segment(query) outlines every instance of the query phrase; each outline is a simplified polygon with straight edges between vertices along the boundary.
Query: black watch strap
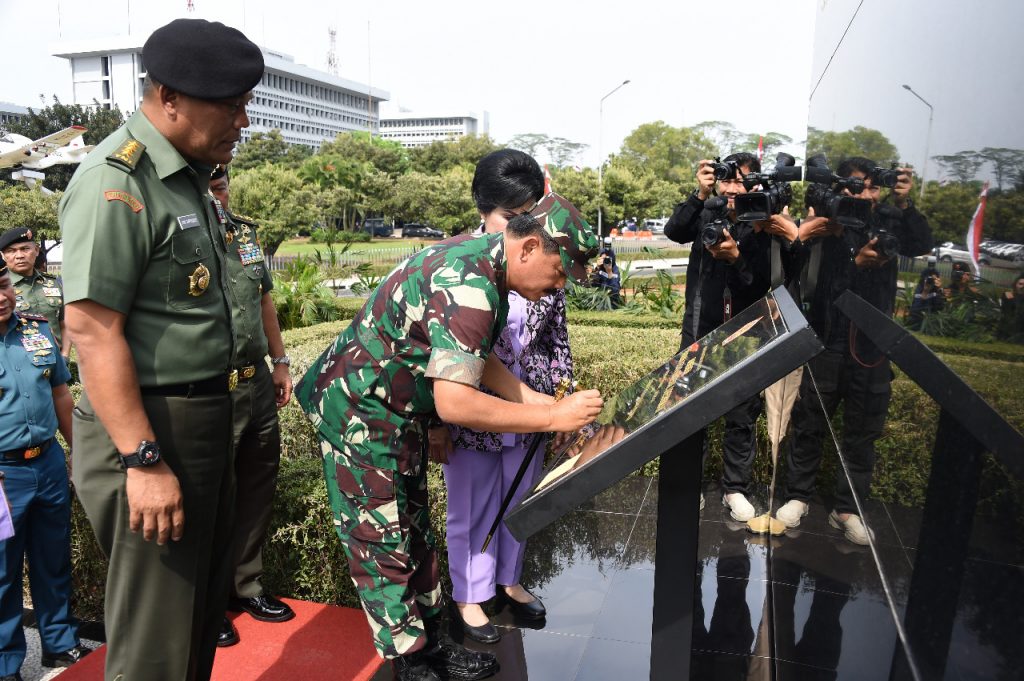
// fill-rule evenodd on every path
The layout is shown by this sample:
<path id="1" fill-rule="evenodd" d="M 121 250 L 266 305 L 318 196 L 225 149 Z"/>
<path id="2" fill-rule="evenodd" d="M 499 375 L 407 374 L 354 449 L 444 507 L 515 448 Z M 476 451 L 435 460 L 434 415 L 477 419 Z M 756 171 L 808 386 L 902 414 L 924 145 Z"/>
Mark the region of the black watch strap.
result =
<path id="1" fill-rule="evenodd" d="M 122 465 L 126 468 L 139 467 L 146 467 L 154 465 L 159 462 L 161 458 L 159 446 L 154 442 L 143 440 L 135 452 L 128 454 L 119 454 Z"/>

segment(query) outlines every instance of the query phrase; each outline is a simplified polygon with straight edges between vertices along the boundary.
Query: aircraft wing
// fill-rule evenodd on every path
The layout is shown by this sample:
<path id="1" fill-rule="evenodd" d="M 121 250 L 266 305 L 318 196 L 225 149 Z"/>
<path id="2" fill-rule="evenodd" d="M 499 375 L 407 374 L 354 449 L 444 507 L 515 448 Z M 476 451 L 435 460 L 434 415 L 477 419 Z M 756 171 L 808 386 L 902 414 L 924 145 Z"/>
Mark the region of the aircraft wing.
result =
<path id="1" fill-rule="evenodd" d="M 33 142 L 31 146 L 44 154 L 48 152 L 67 145 L 74 139 L 83 135 L 88 130 L 82 126 L 71 126 L 58 132 L 48 135 Z"/>
<path id="2" fill-rule="evenodd" d="M 24 162 L 30 160 L 30 156 L 25 153 L 31 149 L 31 145 L 26 145 L 4 152 L 0 156 L 0 168 L 8 168 Z"/>

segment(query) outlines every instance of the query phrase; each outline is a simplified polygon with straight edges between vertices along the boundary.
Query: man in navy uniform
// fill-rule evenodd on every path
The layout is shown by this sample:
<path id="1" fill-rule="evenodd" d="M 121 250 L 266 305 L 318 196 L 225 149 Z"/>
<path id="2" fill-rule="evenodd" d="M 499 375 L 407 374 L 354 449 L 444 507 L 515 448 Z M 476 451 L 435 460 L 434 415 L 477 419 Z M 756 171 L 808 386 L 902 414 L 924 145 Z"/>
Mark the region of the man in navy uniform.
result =
<path id="1" fill-rule="evenodd" d="M 21 681 L 20 669 L 27 650 L 22 625 L 22 568 L 27 554 L 31 593 L 43 649 L 41 664 L 48 667 L 68 667 L 92 651 L 78 639 L 76 620 L 71 616 L 70 490 L 64 452 L 54 436 L 58 426 L 66 441 L 71 441 L 71 414 L 73 402 L 67 383 L 71 377 L 45 317 L 16 313 L 16 295 L 6 263 L 0 262 L 0 406 L 0 469 L 14 528 L 14 536 L 0 543 L 0 681 Z"/>

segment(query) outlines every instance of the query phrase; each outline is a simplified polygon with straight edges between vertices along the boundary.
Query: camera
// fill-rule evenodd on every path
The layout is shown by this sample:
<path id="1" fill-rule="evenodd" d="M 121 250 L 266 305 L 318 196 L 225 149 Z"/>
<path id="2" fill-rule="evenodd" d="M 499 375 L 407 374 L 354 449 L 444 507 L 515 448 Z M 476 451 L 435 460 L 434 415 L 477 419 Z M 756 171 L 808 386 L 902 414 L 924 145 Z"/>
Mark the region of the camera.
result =
<path id="1" fill-rule="evenodd" d="M 887 259 L 892 259 L 899 255 L 900 241 L 892 228 L 900 222 L 902 214 L 902 210 L 887 204 L 881 204 L 876 207 L 874 224 L 867 234 L 868 240 L 877 239 L 874 249 L 879 255 Z"/>
<path id="2" fill-rule="evenodd" d="M 795 165 L 795 157 L 781 152 L 777 155 L 775 167 L 767 172 L 759 173 L 749 173 L 743 177 L 743 183 L 749 193 L 734 197 L 734 204 L 737 222 L 752 222 L 770 219 L 771 215 L 780 213 L 782 209 L 791 202 L 793 194 L 789 182 L 802 180 L 802 168 Z M 750 190 L 759 185 L 763 187 L 761 191 L 750 192 Z"/>
<path id="3" fill-rule="evenodd" d="M 733 161 L 724 163 L 716 156 L 715 162 L 711 164 L 715 180 L 726 180 L 735 178 L 738 173 L 740 173 L 740 169 L 737 163 Z"/>
<path id="4" fill-rule="evenodd" d="M 894 188 L 898 181 L 900 174 L 896 163 L 892 163 L 889 169 L 879 167 L 875 167 L 869 175 L 874 186 L 879 187 Z"/>
<path id="5" fill-rule="evenodd" d="M 727 215 L 727 201 L 725 197 L 716 196 L 708 199 L 704 202 L 704 210 L 710 213 L 713 217 L 701 228 L 700 237 L 703 246 L 709 247 L 720 243 L 724 238 L 724 232 L 729 226 Z"/>
<path id="6" fill-rule="evenodd" d="M 850 177 L 844 178 L 834 174 L 828 166 L 823 154 L 808 158 L 806 178 L 809 183 L 805 196 L 805 205 L 814 210 L 816 216 L 824 217 L 844 227 L 861 230 L 869 223 L 871 215 L 871 201 L 841 194 L 844 188 L 854 195 L 861 193 L 865 187 L 863 178 Z"/>
<path id="7" fill-rule="evenodd" d="M 601 264 L 602 268 L 604 266 L 609 266 L 613 264 L 612 262 L 612 258 L 609 256 L 604 256 L 601 260 L 600 266 Z"/>

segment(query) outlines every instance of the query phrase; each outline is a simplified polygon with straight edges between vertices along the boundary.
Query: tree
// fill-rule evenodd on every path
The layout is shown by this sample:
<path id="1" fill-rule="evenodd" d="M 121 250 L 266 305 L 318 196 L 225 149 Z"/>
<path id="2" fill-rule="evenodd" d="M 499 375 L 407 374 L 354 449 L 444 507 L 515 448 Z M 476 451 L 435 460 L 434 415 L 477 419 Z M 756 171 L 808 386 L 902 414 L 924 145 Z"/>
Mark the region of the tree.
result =
<path id="1" fill-rule="evenodd" d="M 293 169 L 299 167 L 303 161 L 312 154 L 312 150 L 304 145 L 293 145 L 284 140 L 280 129 L 273 129 L 267 133 L 259 132 L 253 133 L 249 140 L 239 146 L 231 165 L 233 170 L 243 170 L 257 167 L 269 162 L 282 165 Z"/>
<path id="2" fill-rule="evenodd" d="M 808 128 L 808 137 L 806 144 L 808 158 L 817 154 L 824 154 L 833 172 L 841 161 L 854 156 L 866 157 L 881 165 L 899 161 L 899 155 L 896 147 L 880 131 L 856 125 L 853 129 L 841 132 L 833 131 L 823 131 L 812 127 Z"/>
<path id="3" fill-rule="evenodd" d="M 1017 190 L 991 192 L 986 206 L 984 236 L 988 238 L 1019 243 L 1024 243 L 1024 191 Z M 975 195 L 975 205 L 977 202 L 977 195 Z"/>
<path id="4" fill-rule="evenodd" d="M 27 227 L 33 229 L 41 239 L 60 240 L 57 209 L 61 194 L 57 193 L 48 195 L 20 184 L 0 185 L 0 231 L 15 227 Z"/>
<path id="5" fill-rule="evenodd" d="M 986 160 L 975 151 L 963 151 L 948 155 L 938 155 L 932 157 L 940 166 L 945 174 L 951 176 L 956 182 L 966 183 L 975 179 L 979 168 Z"/>
<path id="6" fill-rule="evenodd" d="M 458 233 L 476 225 L 480 219 L 471 195 L 472 172 L 468 167 L 456 166 L 438 174 L 413 171 L 398 178 L 395 184 L 394 196 L 389 207 L 396 217 L 407 222 L 418 221 L 427 222 L 449 233 Z"/>
<path id="7" fill-rule="evenodd" d="M 620 154 L 611 161 L 611 165 L 627 165 L 635 171 L 643 170 L 652 173 L 658 179 L 677 184 L 692 180 L 699 160 L 715 156 L 715 146 L 701 131 L 691 128 L 676 128 L 661 121 L 639 125 L 623 142 Z"/>
<path id="8" fill-rule="evenodd" d="M 334 154 L 318 154 L 306 160 L 297 172 L 301 179 L 317 186 L 327 197 L 326 203 L 321 202 L 321 206 L 327 207 L 331 212 L 324 215 L 323 228 L 330 230 L 336 228 L 336 222 L 340 222 L 341 230 L 353 229 L 359 217 L 365 215 L 367 207 L 367 198 L 364 188 L 364 181 L 372 174 L 377 172 L 371 162 L 344 157 Z"/>
<path id="9" fill-rule="evenodd" d="M 510 148 L 522 151 L 533 157 L 537 157 L 537 150 L 545 147 L 548 142 L 548 135 L 537 133 L 522 133 L 515 135 L 509 139 L 506 146 Z"/>
<path id="10" fill-rule="evenodd" d="M 945 185 L 929 184 L 928 190 L 920 201 L 920 211 L 927 216 L 936 243 L 948 241 L 964 245 L 969 222 L 977 205 L 981 186 L 979 182 L 969 183 L 949 183 Z M 992 221 L 990 213 L 986 218 L 986 233 L 991 230 Z"/>
<path id="11" fill-rule="evenodd" d="M 341 157 L 352 161 L 368 163 L 379 171 L 395 177 L 408 171 L 410 167 L 409 152 L 397 141 L 372 136 L 363 130 L 338 134 L 334 140 L 322 144 L 318 153 L 322 156 L 332 156 Z"/>
<path id="12" fill-rule="evenodd" d="M 603 186 L 605 198 L 603 203 L 604 221 L 610 225 L 628 217 L 644 218 L 671 214 L 673 207 L 684 198 L 687 189 L 677 183 L 666 181 L 649 172 L 639 172 L 630 166 L 614 165 L 609 167 L 604 176 Z"/>
<path id="13" fill-rule="evenodd" d="M 300 229 L 308 228 L 316 219 L 316 209 L 319 199 L 317 191 L 303 182 L 296 170 L 273 164 L 267 163 L 259 167 L 241 171 L 232 175 L 231 182 L 232 197 L 231 206 L 233 212 L 250 216 L 260 225 L 260 237 L 262 249 L 271 256 L 283 240 L 293 237 Z"/>
<path id="14" fill-rule="evenodd" d="M 7 126 L 7 131 L 35 140 L 74 125 L 79 125 L 88 129 L 83 136 L 83 142 L 88 145 L 95 145 L 107 137 L 124 123 L 124 117 L 119 108 L 103 109 L 95 99 L 93 107 L 76 104 L 64 104 L 54 95 L 53 103 L 37 111 L 30 107 L 28 116 L 23 121 L 11 123 Z M 48 189 L 64 191 L 77 166 L 73 165 L 56 165 L 46 170 L 46 175 L 43 183 Z"/>
<path id="15" fill-rule="evenodd" d="M 1017 182 L 1024 167 L 1024 150 L 1004 148 L 985 147 L 979 152 L 979 156 L 992 165 L 998 189 L 1003 189 L 1004 180 L 1010 180 L 1012 184 Z"/>
<path id="16" fill-rule="evenodd" d="M 437 141 L 425 146 L 411 149 L 409 153 L 412 169 L 422 173 L 439 174 L 459 165 L 466 166 L 472 171 L 482 157 L 501 148 L 488 135 L 464 135 L 448 141 Z"/>
<path id="17" fill-rule="evenodd" d="M 560 137 L 552 137 L 545 134 L 535 133 L 524 133 L 513 136 L 507 143 L 507 147 L 522 151 L 537 159 L 540 150 L 545 151 L 550 164 L 557 167 L 564 167 L 577 158 L 580 153 L 590 145 L 573 141 Z"/>
<path id="18" fill-rule="evenodd" d="M 596 228 L 597 220 L 597 209 L 598 181 L 596 169 L 585 168 L 580 171 L 570 168 L 557 168 L 551 170 L 553 190 L 567 199 L 575 205 L 583 217 Z"/>

